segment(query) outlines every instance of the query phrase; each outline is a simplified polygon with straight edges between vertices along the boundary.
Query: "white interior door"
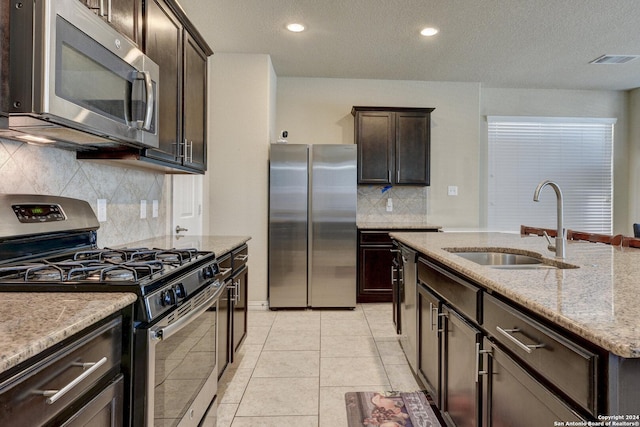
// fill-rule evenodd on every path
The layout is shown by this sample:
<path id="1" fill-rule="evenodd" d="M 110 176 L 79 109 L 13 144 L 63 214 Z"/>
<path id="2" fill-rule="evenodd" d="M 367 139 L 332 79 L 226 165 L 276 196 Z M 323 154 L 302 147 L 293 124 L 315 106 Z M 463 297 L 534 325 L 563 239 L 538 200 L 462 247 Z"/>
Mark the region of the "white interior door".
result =
<path id="1" fill-rule="evenodd" d="M 173 175 L 172 190 L 173 188 L 172 231 L 175 236 L 200 236 L 202 233 L 202 225 L 203 179 L 203 175 Z"/>

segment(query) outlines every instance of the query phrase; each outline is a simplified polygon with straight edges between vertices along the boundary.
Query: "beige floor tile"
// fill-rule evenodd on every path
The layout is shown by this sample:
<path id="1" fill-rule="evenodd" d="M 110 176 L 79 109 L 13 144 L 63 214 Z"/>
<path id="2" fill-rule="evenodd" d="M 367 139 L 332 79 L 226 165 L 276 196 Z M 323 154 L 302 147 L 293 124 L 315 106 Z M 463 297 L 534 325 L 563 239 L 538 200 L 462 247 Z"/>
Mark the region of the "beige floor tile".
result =
<path id="1" fill-rule="evenodd" d="M 346 320 L 365 319 L 365 314 L 361 309 L 357 309 L 351 310 L 325 310 L 321 311 L 321 321 L 330 320 Z"/>
<path id="2" fill-rule="evenodd" d="M 378 351 L 374 339 L 370 336 L 321 336 L 321 357 L 374 357 L 378 356 Z"/>
<path id="3" fill-rule="evenodd" d="M 270 327 L 274 322 L 278 312 L 270 311 L 255 311 L 249 310 L 247 316 L 248 327 L 254 327 L 252 326 L 261 327 Z"/>
<path id="4" fill-rule="evenodd" d="M 366 386 L 371 385 L 390 384 L 380 357 L 355 357 L 325 358 L 321 358 L 320 373 L 320 386 Z"/>
<path id="5" fill-rule="evenodd" d="M 347 335 L 352 336 L 358 335 L 365 336 L 371 336 L 371 331 L 365 319 L 353 319 L 349 320 L 347 319 L 337 320 L 331 319 L 327 320 L 323 319 L 321 325 L 321 336 L 343 336 Z"/>
<path id="6" fill-rule="evenodd" d="M 235 355 L 234 361 L 232 366 L 236 369 L 250 369 L 254 368 L 256 364 L 260 354 L 263 349 L 263 344 L 247 344 L 246 342 L 241 345 L 239 351 Z"/>
<path id="7" fill-rule="evenodd" d="M 299 331 L 299 332 L 284 330 L 272 330 L 267 338 L 263 351 L 277 351 L 281 350 L 302 351 L 320 351 L 320 330 L 308 331 Z"/>
<path id="8" fill-rule="evenodd" d="M 320 327 L 320 311 L 305 310 L 299 311 L 295 311 L 278 311 L 275 319 L 272 325 L 273 330 L 278 331 L 293 331 L 297 332 L 306 331 L 317 331 Z"/>
<path id="9" fill-rule="evenodd" d="M 265 327 L 258 326 L 254 327 L 247 327 L 247 335 L 244 341 L 243 345 L 263 345 L 270 331 L 271 327 Z"/>
<path id="10" fill-rule="evenodd" d="M 239 404 L 218 404 L 217 413 L 217 420 L 216 418 L 217 423 L 215 427 L 230 427 L 233 420 Z"/>
<path id="11" fill-rule="evenodd" d="M 318 378 L 251 378 L 236 414 L 237 417 L 246 416 L 252 417 L 275 416 L 308 415 L 318 416 L 319 394 Z"/>
<path id="12" fill-rule="evenodd" d="M 375 340 L 377 348 L 384 365 L 392 365 L 400 364 L 400 365 L 408 363 L 399 341 L 395 338 L 381 338 Z"/>
<path id="13" fill-rule="evenodd" d="M 320 352 L 316 351 L 263 351 L 261 354 L 253 374 L 253 378 L 268 377 L 278 377 L 282 378 L 291 377 L 319 377 Z"/>
<path id="14" fill-rule="evenodd" d="M 273 417 L 237 417 L 235 418 L 231 427 L 318 427 L 318 416 L 275 416 Z"/>
<path id="15" fill-rule="evenodd" d="M 391 319 L 391 315 L 393 308 L 390 303 L 367 303 L 361 305 L 361 306 L 366 315 L 373 312 L 386 312 L 390 314 L 389 319 Z"/>
<path id="16" fill-rule="evenodd" d="M 385 366 L 389 380 L 393 390 L 408 392 L 414 391 L 422 389 L 416 380 L 408 364 L 404 365 L 387 365 Z"/>
<path id="17" fill-rule="evenodd" d="M 241 400 L 247 385 L 251 377 L 253 370 L 251 369 L 234 369 L 224 373 L 218 386 L 218 395 L 220 398 L 219 403 L 240 403 Z"/>
<path id="18" fill-rule="evenodd" d="M 397 333 L 393 325 L 390 321 L 389 323 L 371 323 L 369 324 L 371 332 L 374 338 L 390 338 L 397 337 Z"/>

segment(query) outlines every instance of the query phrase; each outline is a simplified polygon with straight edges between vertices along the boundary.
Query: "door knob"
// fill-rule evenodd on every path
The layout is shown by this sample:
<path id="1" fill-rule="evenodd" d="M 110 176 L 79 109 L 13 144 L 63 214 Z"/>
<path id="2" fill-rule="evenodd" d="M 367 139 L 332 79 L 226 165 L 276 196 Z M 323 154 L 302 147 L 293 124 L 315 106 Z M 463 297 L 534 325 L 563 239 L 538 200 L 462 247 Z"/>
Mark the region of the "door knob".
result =
<path id="1" fill-rule="evenodd" d="M 177 234 L 183 231 L 188 231 L 188 229 L 186 228 L 180 227 L 178 224 L 175 229 L 176 234 Z"/>

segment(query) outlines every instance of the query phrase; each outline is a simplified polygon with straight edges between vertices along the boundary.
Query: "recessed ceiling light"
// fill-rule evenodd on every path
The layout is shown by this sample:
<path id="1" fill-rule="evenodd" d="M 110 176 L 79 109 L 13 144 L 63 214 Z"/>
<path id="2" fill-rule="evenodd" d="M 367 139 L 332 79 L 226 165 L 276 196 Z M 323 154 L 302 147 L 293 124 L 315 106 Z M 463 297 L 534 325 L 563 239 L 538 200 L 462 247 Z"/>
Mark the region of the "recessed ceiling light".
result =
<path id="1" fill-rule="evenodd" d="M 420 31 L 420 34 L 428 37 L 436 35 L 439 31 L 437 28 L 431 27 L 426 27 Z"/>
<path id="2" fill-rule="evenodd" d="M 303 24 L 295 23 L 291 23 L 286 26 L 287 29 L 292 32 L 301 32 L 305 30 L 305 26 Z"/>

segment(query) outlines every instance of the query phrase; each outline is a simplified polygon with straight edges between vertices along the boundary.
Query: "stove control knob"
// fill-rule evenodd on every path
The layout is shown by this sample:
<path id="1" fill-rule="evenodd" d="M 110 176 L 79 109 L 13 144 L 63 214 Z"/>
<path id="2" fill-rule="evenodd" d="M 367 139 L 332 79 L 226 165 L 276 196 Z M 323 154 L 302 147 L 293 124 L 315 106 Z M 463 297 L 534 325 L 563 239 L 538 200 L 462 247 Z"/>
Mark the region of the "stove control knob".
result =
<path id="1" fill-rule="evenodd" d="M 214 266 L 209 265 L 209 266 L 204 267 L 202 271 L 203 278 L 207 280 L 212 279 L 215 277 L 215 271 L 213 267 Z"/>
<path id="2" fill-rule="evenodd" d="M 166 290 L 161 292 L 161 295 L 160 302 L 162 306 L 171 306 L 176 304 L 176 294 L 174 289 L 168 289 Z"/>
<path id="3" fill-rule="evenodd" d="M 174 289 L 175 290 L 175 294 L 177 298 L 182 299 L 186 298 L 187 294 L 183 284 L 181 283 L 180 283 L 176 285 Z"/>

